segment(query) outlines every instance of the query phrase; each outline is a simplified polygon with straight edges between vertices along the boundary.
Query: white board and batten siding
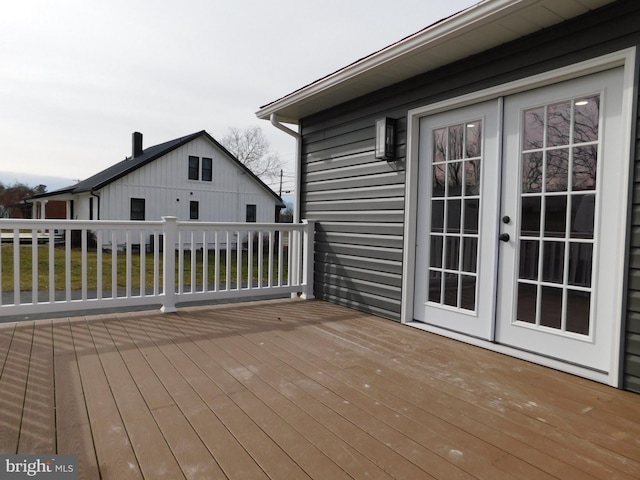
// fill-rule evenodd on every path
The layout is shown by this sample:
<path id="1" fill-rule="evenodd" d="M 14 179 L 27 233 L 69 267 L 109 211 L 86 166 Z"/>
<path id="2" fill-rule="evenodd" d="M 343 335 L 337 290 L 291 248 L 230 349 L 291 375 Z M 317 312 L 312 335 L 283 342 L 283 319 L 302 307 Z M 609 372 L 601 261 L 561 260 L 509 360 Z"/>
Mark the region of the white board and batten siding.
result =
<path id="1" fill-rule="evenodd" d="M 256 222 L 273 222 L 275 218 L 275 197 L 258 184 L 240 167 L 206 139 L 201 137 L 182 146 L 100 189 L 100 218 L 106 220 L 130 219 L 131 198 L 145 198 L 145 220 L 159 220 L 164 216 L 174 216 L 181 220 L 189 220 L 191 200 L 199 202 L 199 220 L 210 222 L 246 222 L 246 205 L 251 204 L 256 205 Z M 188 161 L 190 155 L 200 158 L 200 169 L 203 157 L 212 158 L 213 176 L 212 181 L 188 180 Z"/>

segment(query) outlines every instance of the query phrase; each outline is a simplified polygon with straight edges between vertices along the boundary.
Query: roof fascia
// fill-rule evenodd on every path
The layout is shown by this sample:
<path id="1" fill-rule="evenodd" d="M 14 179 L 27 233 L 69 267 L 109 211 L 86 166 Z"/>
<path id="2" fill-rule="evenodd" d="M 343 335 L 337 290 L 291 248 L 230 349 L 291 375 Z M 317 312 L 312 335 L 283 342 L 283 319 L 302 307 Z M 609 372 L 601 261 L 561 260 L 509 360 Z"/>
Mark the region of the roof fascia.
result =
<path id="1" fill-rule="evenodd" d="M 479 3 L 432 25 L 406 38 L 333 73 L 261 108 L 256 114 L 261 119 L 268 119 L 273 114 L 282 121 L 289 123 L 297 123 L 298 118 L 282 117 L 278 115 L 279 111 L 332 89 L 371 70 L 379 68 L 411 53 L 418 49 L 446 42 L 462 34 L 480 27 L 512 12 L 518 11 L 540 0 L 495 0 Z"/>

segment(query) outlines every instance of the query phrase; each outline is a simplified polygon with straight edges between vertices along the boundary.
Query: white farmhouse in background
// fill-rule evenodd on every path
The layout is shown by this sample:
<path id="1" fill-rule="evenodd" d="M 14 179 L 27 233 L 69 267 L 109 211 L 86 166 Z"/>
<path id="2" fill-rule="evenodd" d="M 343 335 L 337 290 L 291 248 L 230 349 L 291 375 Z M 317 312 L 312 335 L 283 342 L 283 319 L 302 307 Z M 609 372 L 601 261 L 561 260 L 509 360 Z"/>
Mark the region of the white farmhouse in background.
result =
<path id="1" fill-rule="evenodd" d="M 279 210 L 285 206 L 281 198 L 240 162 L 208 133 L 202 131 L 143 149 L 142 133 L 136 132 L 132 134 L 132 156 L 72 186 L 32 197 L 29 201 L 34 204 L 33 218 L 44 218 L 45 206 L 48 201 L 65 201 L 67 219 L 90 220 L 159 220 L 164 216 L 173 216 L 180 220 L 195 220 L 209 222 L 273 222 L 278 220 Z"/>

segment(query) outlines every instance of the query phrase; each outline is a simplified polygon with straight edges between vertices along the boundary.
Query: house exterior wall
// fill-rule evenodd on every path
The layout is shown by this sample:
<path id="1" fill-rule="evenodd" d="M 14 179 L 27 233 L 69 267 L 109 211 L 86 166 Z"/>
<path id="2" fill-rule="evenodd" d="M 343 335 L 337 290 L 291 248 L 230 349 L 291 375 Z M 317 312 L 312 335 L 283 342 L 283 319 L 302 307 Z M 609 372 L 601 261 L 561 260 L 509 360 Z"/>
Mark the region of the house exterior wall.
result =
<path id="1" fill-rule="evenodd" d="M 246 204 L 253 204 L 257 206 L 257 222 L 275 222 L 275 197 L 256 184 L 256 182 L 208 140 L 201 137 L 187 144 L 111 183 L 97 192 L 100 198 L 100 220 L 130 220 L 131 198 L 145 198 L 145 220 L 160 220 L 162 216 L 174 216 L 181 220 L 190 220 L 190 201 L 199 201 L 199 221 L 234 222 L 244 222 L 246 218 Z M 188 180 L 188 160 L 189 156 L 213 158 L 213 181 Z M 89 219 L 89 194 L 80 196 L 77 203 L 77 217 L 83 219 Z"/>
<path id="2" fill-rule="evenodd" d="M 381 315 L 394 320 L 400 319 L 403 235 L 405 166 L 407 129 L 406 118 L 409 110 L 575 63 L 640 44 L 640 4 L 634 1 L 621 1 L 586 15 L 531 35 L 525 38 L 442 68 L 302 120 L 302 168 L 301 215 L 317 222 L 314 289 L 317 297 Z M 640 392 L 640 155 L 635 147 L 634 183 L 630 220 L 628 290 L 626 302 L 624 345 L 624 388 Z M 375 120 L 384 115 L 398 119 L 396 161 L 375 160 L 373 153 Z"/>

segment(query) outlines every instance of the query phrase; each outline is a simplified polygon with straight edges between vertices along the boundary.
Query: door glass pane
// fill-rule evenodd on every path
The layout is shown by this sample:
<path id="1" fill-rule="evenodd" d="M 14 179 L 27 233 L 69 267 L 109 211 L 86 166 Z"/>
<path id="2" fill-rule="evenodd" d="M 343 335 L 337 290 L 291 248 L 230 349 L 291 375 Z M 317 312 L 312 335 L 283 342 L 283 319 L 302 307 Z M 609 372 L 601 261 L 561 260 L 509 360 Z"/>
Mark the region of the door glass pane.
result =
<path id="1" fill-rule="evenodd" d="M 465 158 L 477 157 L 481 155 L 482 135 L 482 123 L 479 119 L 478 121 L 471 122 L 466 124 L 466 132 L 465 145 L 466 153 Z"/>
<path id="2" fill-rule="evenodd" d="M 588 335 L 590 326 L 590 300 L 591 294 L 588 292 L 569 290 L 567 292 L 567 312 L 566 329 L 568 331 L 584 335 Z"/>
<path id="3" fill-rule="evenodd" d="M 540 325 L 557 329 L 562 328 L 562 297 L 563 289 L 561 288 L 542 286 L 541 289 Z"/>
<path id="4" fill-rule="evenodd" d="M 572 183 L 574 191 L 591 190 L 596 188 L 597 154 L 597 145 L 590 145 L 577 147 L 573 149 L 573 174 Z"/>
<path id="5" fill-rule="evenodd" d="M 595 205 L 595 195 L 573 195 L 571 198 L 571 229 L 570 234 L 571 238 L 592 239 L 594 238 L 594 227 Z"/>
<path id="6" fill-rule="evenodd" d="M 544 128 L 544 107 L 532 109 L 525 111 L 523 120 L 524 125 L 523 130 L 523 150 L 527 150 L 543 148 Z"/>
<path id="7" fill-rule="evenodd" d="M 541 152 L 535 152 L 533 153 L 529 153 L 523 154 L 522 161 L 522 193 L 536 193 L 541 191 L 542 185 L 543 153 Z"/>
<path id="8" fill-rule="evenodd" d="M 437 268 L 442 268 L 443 248 L 443 237 L 439 236 L 431 236 L 430 249 L 430 266 Z"/>
<path id="9" fill-rule="evenodd" d="M 449 127 L 449 139 L 448 137 L 449 151 L 448 160 L 455 160 L 463 158 L 463 139 L 464 125 L 456 125 Z"/>
<path id="10" fill-rule="evenodd" d="M 475 237 L 464 237 L 463 240 L 463 247 L 462 254 L 461 271 L 475 273 L 477 269 L 477 259 L 478 239 Z"/>
<path id="11" fill-rule="evenodd" d="M 526 236 L 539 236 L 540 232 L 541 212 L 541 198 L 538 196 L 534 197 L 526 197 L 522 198 L 521 225 L 521 235 Z"/>
<path id="12" fill-rule="evenodd" d="M 576 286 L 591 287 L 593 245 L 590 243 L 571 243 L 569 249 L 569 273 L 568 284 Z"/>
<path id="13" fill-rule="evenodd" d="M 518 320 L 563 331 L 586 335 L 590 333 L 591 295 L 593 266 L 595 218 L 599 139 L 600 96 L 590 96 L 526 110 L 522 119 L 521 186 L 520 237 L 518 243 L 518 268 L 517 309 Z"/>
<path id="14" fill-rule="evenodd" d="M 590 97 L 578 99 L 574 102 L 575 107 L 574 124 L 574 143 L 588 142 L 597 141 L 599 136 L 599 114 L 600 100 L 598 95 L 594 97 Z"/>
<path id="15" fill-rule="evenodd" d="M 479 226 L 478 222 L 479 216 L 479 199 L 474 199 L 470 200 L 464 200 L 464 234 L 478 234 L 479 230 Z"/>
<path id="16" fill-rule="evenodd" d="M 437 270 L 429 270 L 429 287 L 428 298 L 430 302 L 441 303 L 441 293 L 442 289 L 441 286 L 442 276 L 442 272 Z"/>
<path id="17" fill-rule="evenodd" d="M 447 200 L 447 220 L 446 229 L 447 233 L 460 233 L 461 211 L 461 200 L 457 199 L 453 200 Z"/>
<path id="18" fill-rule="evenodd" d="M 455 274 L 446 274 L 444 285 L 444 304 L 449 306 L 458 307 L 458 289 L 459 275 Z"/>
<path id="19" fill-rule="evenodd" d="M 563 242 L 543 242 L 543 271 L 542 280 L 546 282 L 561 283 L 563 282 L 564 265 L 564 250 L 565 246 Z"/>
<path id="20" fill-rule="evenodd" d="M 431 231 L 441 233 L 444 231 L 444 201 L 438 200 L 432 200 L 431 205 Z"/>
<path id="21" fill-rule="evenodd" d="M 571 114 L 571 102 L 565 102 L 548 106 L 547 126 L 547 147 L 560 146 L 569 144 L 570 136 Z"/>
<path id="22" fill-rule="evenodd" d="M 468 310 L 475 310 L 476 294 L 476 276 L 461 275 L 461 293 L 460 297 L 461 303 L 460 308 Z"/>
<path id="23" fill-rule="evenodd" d="M 520 245 L 520 254 L 519 279 L 538 280 L 539 249 L 539 241 L 521 240 Z"/>
<path id="24" fill-rule="evenodd" d="M 446 246 L 445 253 L 446 257 L 445 262 L 445 268 L 451 270 L 458 270 L 459 266 L 459 259 L 460 237 L 446 237 Z"/>
<path id="25" fill-rule="evenodd" d="M 537 289 L 536 285 L 522 283 L 518 283 L 517 302 L 517 320 L 529 323 L 536 323 L 536 305 Z"/>
<path id="26" fill-rule="evenodd" d="M 545 199 L 545 236 L 550 237 L 564 237 L 566 233 L 566 218 L 567 198 L 564 194 L 560 196 L 547 196 Z"/>
<path id="27" fill-rule="evenodd" d="M 480 166 L 480 160 L 469 160 L 465 162 L 465 196 L 472 196 L 479 195 L 480 189 L 480 175 L 481 171 Z"/>
<path id="28" fill-rule="evenodd" d="M 461 196 L 462 194 L 463 174 L 462 170 L 463 162 L 451 162 L 447 164 L 447 169 L 448 175 L 447 196 Z"/>
<path id="29" fill-rule="evenodd" d="M 446 164 L 437 164 L 433 166 L 433 180 L 432 197 L 444 197 L 445 195 Z"/>
<path id="30" fill-rule="evenodd" d="M 445 162 L 447 157 L 447 128 L 442 128 L 433 131 L 434 142 L 433 159 L 433 163 Z"/>
<path id="31" fill-rule="evenodd" d="M 567 191 L 568 187 L 569 149 L 562 148 L 547 152 L 547 159 L 545 181 L 546 179 L 545 188 L 547 192 Z"/>

